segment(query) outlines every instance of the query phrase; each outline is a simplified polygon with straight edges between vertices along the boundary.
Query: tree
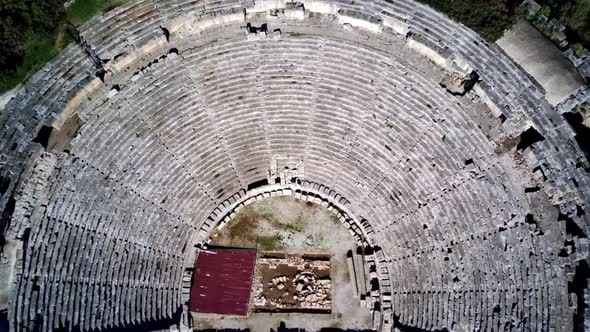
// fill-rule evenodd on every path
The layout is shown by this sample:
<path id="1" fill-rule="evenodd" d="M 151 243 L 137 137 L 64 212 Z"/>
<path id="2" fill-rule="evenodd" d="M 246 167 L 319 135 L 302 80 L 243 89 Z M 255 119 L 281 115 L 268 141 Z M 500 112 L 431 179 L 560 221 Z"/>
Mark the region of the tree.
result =
<path id="1" fill-rule="evenodd" d="M 564 3 L 559 15 L 559 20 L 565 25 L 569 27 L 573 30 L 578 30 L 586 28 L 588 25 L 588 20 L 590 12 L 590 0 L 578 0 L 574 2 L 568 2 Z"/>
<path id="2" fill-rule="evenodd" d="M 543 16 L 548 17 L 551 15 L 551 8 L 548 6 L 543 6 L 539 11 L 539 13 L 538 14 Z"/>
<path id="3" fill-rule="evenodd" d="M 588 48 L 590 45 L 590 0 L 578 0 L 573 3 L 568 3 L 562 10 L 558 18 L 572 33 L 574 38 L 578 40 Z"/>
<path id="4" fill-rule="evenodd" d="M 551 7 L 552 16 L 558 19 L 567 29 L 567 35 L 569 43 L 581 43 L 585 48 L 590 48 L 590 0 L 537 0 L 544 4 Z"/>
<path id="5" fill-rule="evenodd" d="M 64 17 L 63 0 L 0 0 L 0 55 L 0 91 L 10 88 L 13 83 L 20 80 L 15 76 L 27 57 L 32 54 L 31 59 L 42 61 L 51 54 L 38 54 L 42 52 L 48 53 L 46 49 L 39 48 L 39 44 L 47 45 L 52 43 L 49 39 L 54 38 L 56 29 Z M 34 61 L 28 61 L 27 66 L 34 66 Z M 26 71 L 22 75 L 26 75 Z"/>
<path id="6" fill-rule="evenodd" d="M 476 31 L 485 39 L 491 42 L 495 41 L 501 37 L 506 29 L 510 28 L 515 23 L 523 16 L 523 10 L 520 5 L 522 1 L 516 0 L 421 0 L 417 0 L 432 7 L 437 10 L 442 12 L 457 20 Z"/>

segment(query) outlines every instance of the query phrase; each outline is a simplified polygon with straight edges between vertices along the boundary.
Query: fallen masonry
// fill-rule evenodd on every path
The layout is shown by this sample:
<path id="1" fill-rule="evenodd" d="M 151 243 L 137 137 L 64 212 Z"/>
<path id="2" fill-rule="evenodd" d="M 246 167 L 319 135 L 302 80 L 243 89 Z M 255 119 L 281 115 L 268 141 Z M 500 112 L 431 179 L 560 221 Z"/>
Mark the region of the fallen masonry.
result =
<path id="1" fill-rule="evenodd" d="M 330 256 L 322 254 L 303 255 L 280 253 L 265 253 L 258 259 L 257 268 L 256 285 L 254 297 L 254 310 L 259 312 L 270 311 L 288 311 L 330 313 L 332 306 L 331 293 L 332 281 L 330 277 Z"/>

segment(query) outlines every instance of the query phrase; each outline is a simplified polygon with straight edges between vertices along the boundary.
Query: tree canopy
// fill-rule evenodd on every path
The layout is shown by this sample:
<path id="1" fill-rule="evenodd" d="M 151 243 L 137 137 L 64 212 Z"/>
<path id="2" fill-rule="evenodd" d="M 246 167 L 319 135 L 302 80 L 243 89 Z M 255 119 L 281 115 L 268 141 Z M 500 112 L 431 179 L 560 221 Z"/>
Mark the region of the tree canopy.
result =
<path id="1" fill-rule="evenodd" d="M 572 43 L 580 42 L 585 48 L 590 48 L 590 0 L 548 0 L 543 2 L 551 8 L 551 15 L 556 18 L 567 27 L 568 41 Z"/>
<path id="2" fill-rule="evenodd" d="M 77 0 L 68 8 L 64 10 L 64 0 L 0 0 L 0 92 L 13 88 L 26 78 L 30 74 L 57 55 L 71 40 L 65 32 L 65 21 L 67 20 L 78 26 L 83 24 L 94 16 L 105 12 L 125 2 L 125 0 Z"/>
<path id="3" fill-rule="evenodd" d="M 0 0 L 0 57 L 0 91 L 10 88 L 24 78 L 30 69 L 34 68 L 39 63 L 46 62 L 57 53 L 54 49 L 56 38 L 56 31 L 64 16 L 63 5 L 64 0 Z"/>
<path id="4" fill-rule="evenodd" d="M 493 42 L 500 38 L 505 30 L 510 28 L 516 22 L 523 17 L 524 11 L 521 5 L 522 0 L 418 0 L 459 21 L 476 31 L 486 40 Z M 567 28 L 568 40 L 572 45 L 579 44 L 590 49 L 590 0 L 536 0 L 543 6 L 541 14 L 559 19 Z"/>
<path id="5" fill-rule="evenodd" d="M 78 26 L 92 17 L 123 3 L 126 0 L 77 0 L 67 11 L 63 9 L 64 0 L 0 0 L 0 92 L 13 88 L 41 65 L 51 59 L 67 44 L 68 38 L 64 34 L 63 22 L 66 18 Z M 446 14 L 478 32 L 484 39 L 493 42 L 500 38 L 506 30 L 523 17 L 523 9 L 520 5 L 522 0 L 418 0 Z M 568 29 L 568 40 L 579 49 L 581 45 L 590 49 L 590 0 L 537 0 L 546 7 L 553 17 L 558 18 Z"/>
<path id="6" fill-rule="evenodd" d="M 522 16 L 523 11 L 521 6 L 522 0 L 417 0 L 426 4 L 439 11 L 444 13 L 457 20 L 479 33 L 485 40 L 493 42 L 500 38 L 503 34 L 504 30 L 509 28 L 519 20 Z"/>

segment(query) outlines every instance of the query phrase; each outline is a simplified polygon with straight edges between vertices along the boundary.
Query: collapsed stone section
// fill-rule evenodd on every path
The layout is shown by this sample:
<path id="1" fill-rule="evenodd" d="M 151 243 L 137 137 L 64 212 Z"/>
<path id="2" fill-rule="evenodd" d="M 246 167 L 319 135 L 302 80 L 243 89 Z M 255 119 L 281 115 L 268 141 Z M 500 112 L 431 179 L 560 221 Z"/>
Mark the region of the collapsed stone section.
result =
<path id="1" fill-rule="evenodd" d="M 545 139 L 535 128 L 531 127 L 530 127 L 520 135 L 520 139 L 517 145 L 517 150 L 525 150 L 525 149 L 530 147 L 534 144 L 542 141 Z"/>
<path id="2" fill-rule="evenodd" d="M 50 187 L 52 179 L 59 168 L 59 162 L 61 158 L 50 153 L 43 153 L 38 156 L 33 156 L 35 162 L 31 164 L 31 168 L 27 170 L 23 181 L 20 186 L 15 197 L 15 207 L 11 216 L 11 220 L 4 233 L 4 237 L 23 240 L 25 236 L 25 232 L 29 231 L 32 223 L 43 215 L 50 194 L 48 191 Z"/>
<path id="3" fill-rule="evenodd" d="M 468 73 L 464 73 L 454 72 L 445 74 L 440 82 L 441 86 L 451 93 L 457 95 L 464 95 L 474 87 L 477 82 L 479 78 L 475 71 L 472 71 Z"/>

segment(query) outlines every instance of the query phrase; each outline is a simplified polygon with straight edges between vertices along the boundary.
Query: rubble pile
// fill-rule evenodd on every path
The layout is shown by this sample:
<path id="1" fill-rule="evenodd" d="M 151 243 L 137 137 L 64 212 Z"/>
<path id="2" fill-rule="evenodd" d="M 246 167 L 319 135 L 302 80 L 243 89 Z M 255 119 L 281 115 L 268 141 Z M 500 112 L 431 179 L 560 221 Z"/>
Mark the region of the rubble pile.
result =
<path id="1" fill-rule="evenodd" d="M 299 300 L 302 308 L 310 308 L 314 309 L 321 308 L 330 309 L 331 305 L 331 296 L 330 298 L 331 283 L 331 279 L 318 279 L 314 273 L 304 272 L 297 275 L 293 281 L 296 287 L 297 294 L 293 296 L 293 300 Z"/>
<path id="2" fill-rule="evenodd" d="M 297 256 L 288 256 L 284 258 L 263 258 L 259 259 L 258 273 L 253 303 L 256 310 L 269 310 L 274 311 L 298 309 L 309 310 L 331 311 L 331 293 L 330 260 L 313 260 Z"/>

